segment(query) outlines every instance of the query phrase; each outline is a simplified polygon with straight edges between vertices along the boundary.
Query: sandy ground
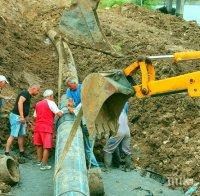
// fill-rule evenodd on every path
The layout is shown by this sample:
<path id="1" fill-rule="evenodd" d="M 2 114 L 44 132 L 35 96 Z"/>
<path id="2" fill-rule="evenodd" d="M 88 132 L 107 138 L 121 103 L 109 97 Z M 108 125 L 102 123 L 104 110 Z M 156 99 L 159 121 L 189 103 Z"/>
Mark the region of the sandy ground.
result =
<path id="1" fill-rule="evenodd" d="M 156 181 L 148 177 L 142 177 L 139 173 L 135 171 L 127 172 L 122 171 L 118 169 L 112 169 L 112 171 L 107 173 L 103 172 L 102 174 L 104 185 L 106 196 L 122 196 L 120 195 L 127 196 L 133 195 L 136 196 L 144 196 L 149 195 L 160 196 L 158 195 L 165 196 L 180 196 L 184 195 L 182 191 L 178 190 L 172 190 Z M 38 165 L 37 167 L 33 161 L 30 161 L 24 164 L 20 164 L 21 180 L 19 184 L 12 188 L 11 192 L 6 195 L 23 196 L 53 196 L 53 169 L 46 171 L 40 171 Z M 53 160 L 51 160 L 51 165 L 53 165 Z"/>

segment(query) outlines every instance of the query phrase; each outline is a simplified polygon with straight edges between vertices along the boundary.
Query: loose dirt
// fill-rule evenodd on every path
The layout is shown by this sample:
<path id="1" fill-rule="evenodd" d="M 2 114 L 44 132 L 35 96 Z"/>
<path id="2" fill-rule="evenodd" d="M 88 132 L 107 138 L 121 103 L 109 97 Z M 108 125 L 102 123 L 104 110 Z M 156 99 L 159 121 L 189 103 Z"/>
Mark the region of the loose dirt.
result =
<path id="1" fill-rule="evenodd" d="M 178 94 L 161 97 L 140 99 L 134 98 L 130 98 L 130 112 L 129 116 L 132 135 L 133 157 L 133 164 L 138 167 L 145 168 L 149 168 L 168 177 L 173 176 L 177 177 L 184 176 L 188 179 L 193 179 L 195 182 L 200 180 L 199 166 L 200 156 L 200 136 L 199 132 L 200 118 L 199 112 L 200 106 L 200 99 L 197 98 L 193 99 L 184 94 Z M 76 64 L 79 76 L 81 80 L 90 73 L 104 70 L 117 69 L 122 69 L 128 65 L 141 55 L 150 55 L 171 54 L 177 51 L 194 50 L 200 50 L 199 40 L 200 38 L 200 27 L 194 22 L 186 22 L 180 18 L 160 13 L 131 5 L 123 6 L 105 10 L 99 10 L 98 14 L 106 37 L 119 53 L 123 54 L 124 58 L 118 58 L 78 46 L 70 45 Z M 15 97 L 18 91 L 26 87 L 31 83 L 36 82 L 41 84 L 43 89 L 47 88 L 51 88 L 56 92 L 57 88 L 58 68 L 58 59 L 57 54 L 53 45 L 48 39 L 43 29 L 43 23 L 50 24 L 55 27 L 62 12 L 65 1 L 43 1 L 42 5 L 39 1 L 12 1 L 12 4 L 4 0 L 0 4 L 0 72 L 8 77 L 10 83 L 10 87 L 2 93 L 6 95 L 12 95 Z M 194 71 L 199 70 L 200 66 L 199 60 L 180 63 L 177 65 L 170 61 L 155 62 L 155 66 L 157 74 L 157 78 L 164 78 Z M 4 117 L 1 120 L 1 130 L 0 143 L 3 148 L 8 135 L 8 119 Z M 104 141 L 97 141 L 96 149 L 96 153 L 99 159 L 102 159 L 101 152 Z M 13 103 L 12 101 L 5 104 L 4 110 L 7 113 L 11 110 Z M 38 97 L 33 100 L 33 104 L 39 99 L 42 97 Z M 32 137 L 31 128 L 29 134 L 30 142 Z M 139 82 L 137 75 L 136 81 Z"/>

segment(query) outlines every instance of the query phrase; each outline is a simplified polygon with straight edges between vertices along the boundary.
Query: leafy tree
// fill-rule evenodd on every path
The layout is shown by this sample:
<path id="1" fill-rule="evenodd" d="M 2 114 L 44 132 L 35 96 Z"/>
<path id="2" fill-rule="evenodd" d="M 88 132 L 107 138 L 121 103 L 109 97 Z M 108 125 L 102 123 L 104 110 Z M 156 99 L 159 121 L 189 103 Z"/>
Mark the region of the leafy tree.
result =
<path id="1" fill-rule="evenodd" d="M 135 0 L 132 2 L 138 5 L 141 5 L 145 7 L 151 8 L 156 5 L 156 4 L 160 2 L 159 0 Z"/>
<path id="2" fill-rule="evenodd" d="M 152 6 L 157 5 L 155 4 L 159 2 L 159 0 L 101 0 L 100 5 L 100 6 L 104 8 L 107 7 L 111 7 L 115 5 L 122 5 L 126 3 L 132 3 L 138 5 L 139 5 L 142 6 L 140 5 L 150 8 L 152 8 Z"/>
<path id="3" fill-rule="evenodd" d="M 128 2 L 128 0 L 101 0 L 100 2 L 100 6 L 103 7 L 111 7 L 115 5 L 120 5 L 124 4 Z"/>

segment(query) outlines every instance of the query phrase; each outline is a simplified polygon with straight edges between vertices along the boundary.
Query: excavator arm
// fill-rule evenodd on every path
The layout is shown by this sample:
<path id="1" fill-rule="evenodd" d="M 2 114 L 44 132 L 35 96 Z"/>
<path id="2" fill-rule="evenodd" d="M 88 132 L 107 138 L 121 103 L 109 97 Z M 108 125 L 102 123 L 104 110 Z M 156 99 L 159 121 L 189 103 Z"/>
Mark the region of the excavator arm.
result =
<path id="1" fill-rule="evenodd" d="M 147 85 L 147 91 L 141 90 L 142 89 L 142 85 L 137 85 L 133 87 L 136 93 L 136 96 L 140 98 L 147 96 L 165 95 L 168 94 L 177 93 L 187 91 L 190 97 L 196 97 L 200 96 L 200 71 L 197 72 L 191 73 L 165 79 L 161 80 L 153 81 L 149 81 Z"/>
<path id="2" fill-rule="evenodd" d="M 193 51 L 191 52 L 183 52 L 175 53 L 174 55 L 154 56 L 147 57 L 146 59 L 140 59 L 132 64 L 125 68 L 124 71 L 125 76 L 133 76 L 135 72 L 139 69 L 140 69 L 141 73 L 141 84 L 133 86 L 133 87 L 138 98 L 142 98 L 147 96 L 151 96 L 162 95 L 181 92 L 184 91 L 188 91 L 189 96 L 194 97 L 200 96 L 200 73 L 199 71 L 182 75 L 164 79 L 160 80 L 155 80 L 156 76 L 154 67 L 152 63 L 152 60 L 157 60 L 167 58 L 172 58 L 176 62 L 184 61 L 189 60 L 200 59 L 200 51 Z"/>
<path id="3" fill-rule="evenodd" d="M 200 59 L 200 51 L 194 51 L 190 52 L 182 52 L 176 53 L 172 55 L 154 56 L 150 56 L 146 58 L 141 58 L 125 68 L 124 70 L 117 70 L 101 73 L 93 73 L 88 75 L 83 82 L 82 91 L 82 102 L 83 114 L 87 122 L 88 129 L 90 134 L 97 133 L 101 135 L 106 133 L 108 135 L 111 131 L 113 135 L 117 130 L 117 123 L 119 116 L 124 104 L 130 97 L 135 95 L 139 98 L 142 98 L 150 96 L 166 95 L 167 94 L 188 91 L 189 96 L 194 97 L 200 96 L 200 71 L 195 72 L 173 77 L 160 80 L 156 80 L 156 73 L 152 61 L 161 59 L 170 58 L 177 62 L 183 61 L 190 60 Z M 141 76 L 141 84 L 133 85 L 132 87 L 131 80 L 135 81 L 134 80 L 134 76 L 137 70 L 140 70 Z"/>

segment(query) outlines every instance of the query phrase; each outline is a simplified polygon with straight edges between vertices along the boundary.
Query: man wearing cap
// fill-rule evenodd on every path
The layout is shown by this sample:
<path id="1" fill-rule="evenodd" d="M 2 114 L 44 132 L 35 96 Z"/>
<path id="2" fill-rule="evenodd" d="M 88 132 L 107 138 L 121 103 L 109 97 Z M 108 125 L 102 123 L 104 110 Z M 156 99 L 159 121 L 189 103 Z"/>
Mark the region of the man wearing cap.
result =
<path id="1" fill-rule="evenodd" d="M 20 157 L 22 157 L 26 158 L 26 156 L 24 152 L 24 140 L 26 132 L 26 117 L 28 116 L 30 108 L 31 98 L 32 96 L 36 96 L 39 92 L 40 90 L 40 86 L 36 84 L 32 84 L 28 89 L 29 90 L 24 90 L 18 94 L 14 107 L 9 116 L 10 123 L 11 127 L 11 132 L 6 144 L 6 148 L 5 155 L 10 155 L 10 149 L 12 144 L 14 140 L 14 138 L 18 138 L 19 149 L 20 153 Z"/>
<path id="2" fill-rule="evenodd" d="M 66 84 L 68 88 L 66 92 L 67 100 L 68 100 L 67 105 L 69 112 L 76 115 L 78 109 L 79 110 L 81 106 L 81 87 L 82 85 L 77 82 L 75 78 L 70 77 L 66 79 Z M 85 123 L 83 119 L 82 118 L 81 126 L 83 134 L 84 145 L 85 149 L 85 155 L 90 165 L 91 162 L 91 167 L 94 167 L 99 168 L 99 165 L 97 161 L 93 152 L 92 145 L 92 141 L 90 141 L 89 136 L 88 130 Z"/>
<path id="3" fill-rule="evenodd" d="M 0 75 L 0 92 L 1 94 L 1 90 L 7 86 L 5 85 L 9 83 L 4 75 Z M 0 110 L 3 104 L 3 99 L 6 99 L 6 97 L 5 97 L 0 94 Z"/>
<path id="4" fill-rule="evenodd" d="M 4 75 L 0 75 L 0 89 L 3 89 L 6 85 L 7 84 L 9 83 L 5 76 Z"/>
<path id="5" fill-rule="evenodd" d="M 34 115 L 35 119 L 34 136 L 34 144 L 36 145 L 37 153 L 37 158 L 38 162 L 37 165 L 41 167 L 39 168 L 42 170 L 47 170 L 51 169 L 51 167 L 48 163 L 49 152 L 50 150 L 53 146 L 53 137 L 54 121 L 54 117 L 56 114 L 59 118 L 63 115 L 62 111 L 58 109 L 58 107 L 54 101 L 53 92 L 51 89 L 47 89 L 49 90 L 45 90 L 43 94 L 44 98 L 43 100 L 39 101 L 36 105 Z"/>

